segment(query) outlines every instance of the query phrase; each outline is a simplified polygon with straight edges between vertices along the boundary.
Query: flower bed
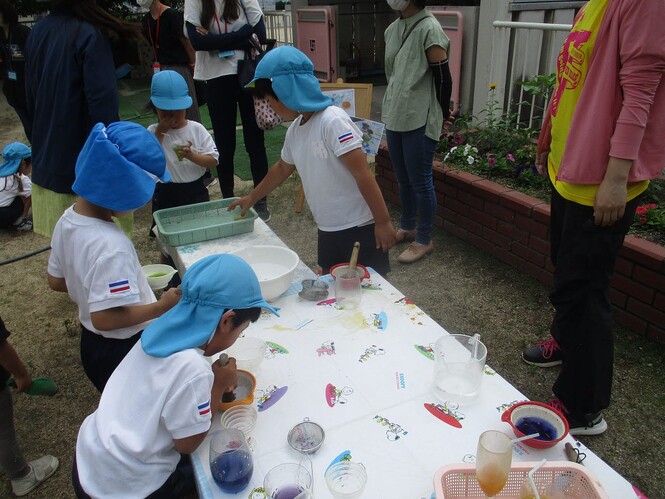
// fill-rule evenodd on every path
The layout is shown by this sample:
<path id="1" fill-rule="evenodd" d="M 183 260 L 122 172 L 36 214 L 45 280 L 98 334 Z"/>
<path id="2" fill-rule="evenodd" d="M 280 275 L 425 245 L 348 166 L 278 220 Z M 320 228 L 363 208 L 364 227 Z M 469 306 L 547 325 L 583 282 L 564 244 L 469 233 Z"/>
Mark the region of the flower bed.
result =
<path id="1" fill-rule="evenodd" d="M 435 220 L 436 225 L 548 285 L 551 285 L 553 268 L 549 258 L 549 226 L 550 208 L 549 203 L 470 173 L 445 167 L 442 163 L 436 162 L 433 171 L 438 205 Z M 665 247 L 630 235 L 625 240 L 616 265 L 610 296 L 615 309 L 615 321 L 633 331 L 661 343 L 665 343 Z M 398 186 L 387 149 L 382 147 L 376 157 L 376 177 L 386 201 L 399 205 Z"/>

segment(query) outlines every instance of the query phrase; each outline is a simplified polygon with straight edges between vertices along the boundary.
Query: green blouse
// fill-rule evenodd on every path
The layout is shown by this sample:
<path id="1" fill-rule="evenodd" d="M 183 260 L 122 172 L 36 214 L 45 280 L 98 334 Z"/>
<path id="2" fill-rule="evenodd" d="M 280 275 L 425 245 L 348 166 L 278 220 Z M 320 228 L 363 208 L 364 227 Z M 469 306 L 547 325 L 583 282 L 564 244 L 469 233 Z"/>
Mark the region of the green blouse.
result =
<path id="1" fill-rule="evenodd" d="M 424 9 L 415 15 L 406 19 L 398 18 L 385 30 L 385 70 L 388 83 L 382 106 L 382 119 L 388 130 L 399 132 L 411 131 L 426 125 L 426 136 L 438 142 L 443 122 L 443 113 L 437 99 L 434 82 L 425 51 L 433 46 L 440 46 L 449 53 L 450 42 L 439 23 L 429 11 Z M 410 27 L 423 18 L 426 18 L 415 26 L 402 46 L 402 42 Z"/>

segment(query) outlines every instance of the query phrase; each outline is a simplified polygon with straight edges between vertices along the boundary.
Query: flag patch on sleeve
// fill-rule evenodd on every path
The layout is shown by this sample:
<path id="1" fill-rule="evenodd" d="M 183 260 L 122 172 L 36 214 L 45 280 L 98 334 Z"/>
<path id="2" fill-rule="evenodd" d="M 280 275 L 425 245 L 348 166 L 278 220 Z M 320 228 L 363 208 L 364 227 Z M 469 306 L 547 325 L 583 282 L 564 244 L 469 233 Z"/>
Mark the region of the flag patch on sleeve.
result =
<path id="1" fill-rule="evenodd" d="M 115 294 L 124 292 L 132 290 L 128 280 L 117 281 L 109 284 L 109 291 L 111 294 Z"/>
<path id="2" fill-rule="evenodd" d="M 353 135 L 352 132 L 347 132 L 343 134 L 337 137 L 340 144 L 343 144 L 353 139 Z"/>
<path id="3" fill-rule="evenodd" d="M 210 400 L 209 400 L 204 403 L 197 406 L 199 414 L 199 415 L 203 416 L 211 412 L 210 404 Z"/>

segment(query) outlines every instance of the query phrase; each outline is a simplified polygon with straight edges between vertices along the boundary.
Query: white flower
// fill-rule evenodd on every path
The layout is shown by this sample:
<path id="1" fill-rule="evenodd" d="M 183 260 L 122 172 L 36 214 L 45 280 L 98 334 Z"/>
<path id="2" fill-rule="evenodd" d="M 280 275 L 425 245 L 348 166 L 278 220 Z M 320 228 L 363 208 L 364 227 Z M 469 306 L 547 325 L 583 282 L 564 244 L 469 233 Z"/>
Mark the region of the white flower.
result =
<path id="1" fill-rule="evenodd" d="M 472 156 L 468 156 L 467 159 L 468 164 L 470 165 L 474 164 L 475 160 L 476 159 Z"/>
<path id="2" fill-rule="evenodd" d="M 473 152 L 477 154 L 478 153 L 478 149 L 475 147 L 473 147 L 471 148 Z"/>
<path id="3" fill-rule="evenodd" d="M 453 153 L 457 150 L 458 146 L 455 146 L 451 148 L 449 152 L 452 153 Z"/>
<path id="4" fill-rule="evenodd" d="M 444 162 L 447 161 L 450 155 L 450 153 L 447 153 L 444 157 Z"/>
<path id="5" fill-rule="evenodd" d="M 464 154 L 467 155 L 470 153 L 471 147 L 469 144 L 466 144 L 464 148 Z"/>

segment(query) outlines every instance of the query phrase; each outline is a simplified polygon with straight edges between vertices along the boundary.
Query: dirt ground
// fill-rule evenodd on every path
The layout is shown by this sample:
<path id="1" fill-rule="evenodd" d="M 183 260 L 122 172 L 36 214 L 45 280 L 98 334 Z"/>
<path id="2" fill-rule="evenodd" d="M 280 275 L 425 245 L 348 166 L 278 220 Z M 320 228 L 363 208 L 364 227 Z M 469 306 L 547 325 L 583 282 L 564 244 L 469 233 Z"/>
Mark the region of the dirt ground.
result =
<path id="1" fill-rule="evenodd" d="M 73 498 L 70 482 L 71 460 L 79 424 L 97 406 L 98 394 L 83 373 L 79 356 L 79 334 L 76 308 L 66 295 L 49 290 L 46 283 L 48 251 L 5 265 L 6 260 L 46 246 L 50 241 L 33 233 L 0 232 L 0 313 L 12 334 L 11 341 L 35 377 L 46 376 L 55 380 L 61 389 L 53 398 L 32 397 L 20 394 L 15 396 L 15 419 L 19 440 L 27 457 L 32 460 L 45 453 L 55 454 L 61 461 L 59 472 L 29 496 L 39 498 Z M 551 310 L 544 286 L 437 228 L 435 235 L 436 250 L 433 255 L 408 267 L 396 262 L 399 249 L 391 252 L 392 271 L 387 278 L 449 332 L 480 333 L 489 350 L 488 363 L 532 400 L 544 400 L 550 397 L 557 369 L 540 369 L 528 366 L 520 360 L 521 348 L 547 336 Z M 605 413 L 609 428 L 605 435 L 580 439 L 649 497 L 665 497 L 663 486 L 665 467 L 660 456 L 665 438 L 665 426 L 662 422 L 665 406 L 665 370 L 662 359 L 665 348 L 618 328 L 613 403 Z M 269 198 L 273 216 L 268 225 L 310 266 L 316 265 L 316 227 L 307 209 L 300 215 L 293 213 L 298 183 L 291 179 Z M 153 243 L 146 236 L 150 215 L 148 209 L 144 208 L 135 213 L 134 241 L 142 264 L 155 263 L 159 258 Z M 2 147 L 9 142 L 24 139 L 19 122 L 2 97 L 0 104 L 0 140 Z M 0 475 L 0 497 L 11 497 L 10 482 L 4 475 Z M 244 194 L 251 186 L 240 181 L 236 194 Z M 397 219 L 398 211 L 391 206 L 393 218 Z M 218 196 L 218 186 L 211 189 Z"/>

